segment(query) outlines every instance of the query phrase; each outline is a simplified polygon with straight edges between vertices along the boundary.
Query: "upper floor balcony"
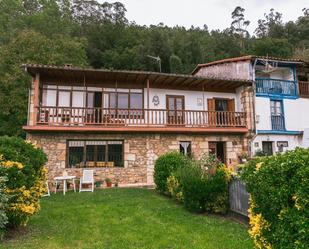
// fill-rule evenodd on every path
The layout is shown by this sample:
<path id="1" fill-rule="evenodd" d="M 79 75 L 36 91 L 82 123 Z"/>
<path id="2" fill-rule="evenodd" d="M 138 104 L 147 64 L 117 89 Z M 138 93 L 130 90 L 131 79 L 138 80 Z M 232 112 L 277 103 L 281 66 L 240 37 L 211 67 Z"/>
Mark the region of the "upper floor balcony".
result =
<path id="1" fill-rule="evenodd" d="M 216 111 L 202 111 L 192 110 L 170 109 L 122 109 L 100 108 L 82 108 L 54 107 L 40 106 L 37 112 L 37 125 L 48 127 L 74 129 L 84 129 L 82 128 L 92 129 L 134 130 L 161 129 L 166 130 L 193 129 L 197 128 L 202 129 L 224 130 L 230 128 L 246 128 L 246 116 L 244 112 Z"/>
<path id="2" fill-rule="evenodd" d="M 27 131 L 41 132 L 46 131 L 73 132 L 183 132 L 191 133 L 193 132 L 242 133 L 248 132 L 251 123 L 250 105 L 244 105 L 251 100 L 246 100 L 248 94 L 242 95 L 243 91 L 250 91 L 251 82 L 240 80 L 205 78 L 196 76 L 134 71 L 119 71 L 53 67 L 29 64 L 26 68 L 33 78 L 33 82 L 30 96 L 28 124 L 23 128 Z"/>
<path id="3" fill-rule="evenodd" d="M 285 97 L 296 98 L 297 96 L 297 86 L 295 82 L 295 81 L 286 80 L 278 79 L 260 78 L 256 78 L 256 94 L 259 96 L 267 96 L 276 95 Z"/>

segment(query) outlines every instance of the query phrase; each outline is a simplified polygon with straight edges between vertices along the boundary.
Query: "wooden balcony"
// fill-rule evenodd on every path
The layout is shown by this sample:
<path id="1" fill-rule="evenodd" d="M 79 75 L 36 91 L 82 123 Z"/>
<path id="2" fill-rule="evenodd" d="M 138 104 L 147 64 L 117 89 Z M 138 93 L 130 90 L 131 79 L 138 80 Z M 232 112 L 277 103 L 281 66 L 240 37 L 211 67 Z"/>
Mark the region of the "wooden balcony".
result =
<path id="1" fill-rule="evenodd" d="M 279 95 L 289 97 L 296 97 L 297 95 L 297 90 L 296 85 L 294 81 L 284 80 L 278 79 L 258 78 L 256 80 L 256 91 L 257 95 Z"/>
<path id="2" fill-rule="evenodd" d="M 26 126 L 24 130 L 42 130 L 77 131 L 155 131 L 178 132 L 182 131 L 193 132 L 205 132 L 209 131 L 214 132 L 247 132 L 245 113 L 241 112 L 209 111 L 183 110 L 149 109 L 115 109 L 93 108 L 77 108 L 55 107 L 39 107 L 37 111 L 37 123 L 33 126 Z"/>
<path id="3" fill-rule="evenodd" d="M 299 81 L 298 83 L 299 93 L 300 97 L 307 98 L 309 98 L 309 82 Z"/>

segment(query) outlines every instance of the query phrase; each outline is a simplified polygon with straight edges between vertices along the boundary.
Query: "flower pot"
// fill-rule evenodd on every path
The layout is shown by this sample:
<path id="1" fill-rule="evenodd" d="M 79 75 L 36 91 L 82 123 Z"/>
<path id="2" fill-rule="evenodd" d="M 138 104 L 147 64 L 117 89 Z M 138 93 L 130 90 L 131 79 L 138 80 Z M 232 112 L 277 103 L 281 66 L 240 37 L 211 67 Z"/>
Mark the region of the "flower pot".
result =
<path id="1" fill-rule="evenodd" d="M 106 186 L 109 187 L 113 186 L 112 185 L 112 182 L 106 182 Z"/>

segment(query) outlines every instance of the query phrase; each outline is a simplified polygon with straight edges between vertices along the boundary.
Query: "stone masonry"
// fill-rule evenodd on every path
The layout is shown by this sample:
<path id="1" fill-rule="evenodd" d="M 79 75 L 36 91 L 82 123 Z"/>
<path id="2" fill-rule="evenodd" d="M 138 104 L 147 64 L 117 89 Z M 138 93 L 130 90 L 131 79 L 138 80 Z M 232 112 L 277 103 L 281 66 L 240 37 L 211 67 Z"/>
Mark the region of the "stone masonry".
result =
<path id="1" fill-rule="evenodd" d="M 107 177 L 120 184 L 138 184 L 153 185 L 153 174 L 155 161 L 160 155 L 173 150 L 179 151 L 179 141 L 191 141 L 192 151 L 195 158 L 200 158 L 203 153 L 209 153 L 208 142 L 213 142 L 217 141 L 226 142 L 226 162 L 230 167 L 238 163 L 238 158 L 241 154 L 246 143 L 243 135 L 218 135 L 196 134 L 154 134 L 150 133 L 144 134 L 139 133 L 111 134 L 102 133 L 98 134 L 56 133 L 51 132 L 49 133 L 34 133 L 28 134 L 28 138 L 39 147 L 41 147 L 48 156 L 48 161 L 47 166 L 49 171 L 48 176 L 51 180 L 56 176 L 62 175 L 65 170 L 70 175 L 75 175 L 79 178 L 82 173 L 82 169 L 66 168 L 66 152 L 67 140 L 75 139 L 86 140 L 97 139 L 107 140 L 120 139 L 124 141 L 124 167 L 105 167 L 95 168 L 95 176 L 96 180 L 103 180 Z"/>

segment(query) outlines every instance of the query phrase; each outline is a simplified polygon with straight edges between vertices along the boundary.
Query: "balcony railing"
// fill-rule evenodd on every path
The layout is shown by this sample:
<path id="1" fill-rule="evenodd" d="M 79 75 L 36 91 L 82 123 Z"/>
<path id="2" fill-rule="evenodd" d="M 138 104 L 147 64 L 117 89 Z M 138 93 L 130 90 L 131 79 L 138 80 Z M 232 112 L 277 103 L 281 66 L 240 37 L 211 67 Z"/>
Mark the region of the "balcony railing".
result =
<path id="1" fill-rule="evenodd" d="M 53 126 L 123 126 L 144 127 L 166 127 L 170 126 L 193 127 L 246 127 L 246 120 L 244 112 L 206 111 L 184 110 L 149 109 L 116 109 L 94 108 L 78 108 L 56 107 L 39 107 L 37 115 L 37 124 Z"/>
<path id="2" fill-rule="evenodd" d="M 309 98 L 309 82 L 299 81 L 298 83 L 299 89 L 299 93 L 300 97 Z"/>
<path id="3" fill-rule="evenodd" d="M 271 122 L 272 130 L 277 131 L 284 131 L 285 129 L 285 122 L 284 115 L 271 115 Z"/>
<path id="4" fill-rule="evenodd" d="M 270 94 L 280 95 L 287 96 L 297 96 L 297 90 L 296 85 L 294 81 L 271 79 L 257 78 L 256 81 L 256 90 L 257 94 L 269 95 Z"/>

